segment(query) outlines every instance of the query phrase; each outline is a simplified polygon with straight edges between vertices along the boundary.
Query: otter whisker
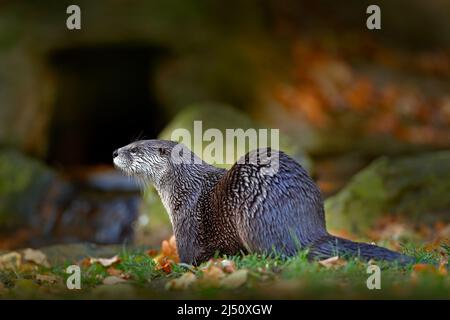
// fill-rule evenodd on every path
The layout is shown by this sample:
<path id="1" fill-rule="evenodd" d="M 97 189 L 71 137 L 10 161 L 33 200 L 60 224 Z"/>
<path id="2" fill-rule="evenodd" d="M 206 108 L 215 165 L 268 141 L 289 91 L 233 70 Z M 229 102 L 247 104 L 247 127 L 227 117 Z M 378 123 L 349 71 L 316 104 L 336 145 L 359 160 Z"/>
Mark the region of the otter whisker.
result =
<path id="1" fill-rule="evenodd" d="M 275 252 L 284 256 L 293 256 L 301 249 L 309 249 L 309 257 L 318 258 L 331 257 L 337 252 L 347 255 L 359 256 L 364 259 L 379 259 L 404 263 L 410 263 L 414 259 L 378 246 L 355 242 L 330 235 L 326 229 L 323 201 L 319 188 L 300 164 L 281 151 L 270 150 L 270 158 L 265 157 L 269 150 L 263 148 L 251 151 L 237 161 L 230 170 L 220 169 L 206 163 L 185 147 L 181 146 L 183 151 L 183 161 L 177 162 L 172 156 L 172 151 L 181 145 L 173 141 L 157 140 L 144 140 L 134 142 L 114 152 L 114 164 L 127 175 L 135 178 L 142 191 L 154 185 L 168 213 L 173 227 L 181 262 L 195 264 L 206 261 L 215 255 L 217 251 L 223 254 L 231 255 L 241 252 L 253 252 L 267 254 Z M 271 161 L 275 161 L 278 166 L 267 168 Z"/>

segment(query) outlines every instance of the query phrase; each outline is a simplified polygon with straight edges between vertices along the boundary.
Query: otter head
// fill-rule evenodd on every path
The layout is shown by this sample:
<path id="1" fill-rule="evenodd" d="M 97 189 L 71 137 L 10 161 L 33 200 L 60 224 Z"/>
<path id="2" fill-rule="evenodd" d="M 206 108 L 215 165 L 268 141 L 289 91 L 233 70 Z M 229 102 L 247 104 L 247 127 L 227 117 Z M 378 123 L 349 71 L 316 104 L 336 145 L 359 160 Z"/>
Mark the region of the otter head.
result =
<path id="1" fill-rule="evenodd" d="M 161 179 L 171 168 L 173 164 L 172 153 L 173 149 L 178 145 L 176 142 L 163 140 L 140 140 L 118 149 L 113 152 L 113 161 L 116 166 L 127 174 L 138 178 L 145 181 L 157 184 Z"/>

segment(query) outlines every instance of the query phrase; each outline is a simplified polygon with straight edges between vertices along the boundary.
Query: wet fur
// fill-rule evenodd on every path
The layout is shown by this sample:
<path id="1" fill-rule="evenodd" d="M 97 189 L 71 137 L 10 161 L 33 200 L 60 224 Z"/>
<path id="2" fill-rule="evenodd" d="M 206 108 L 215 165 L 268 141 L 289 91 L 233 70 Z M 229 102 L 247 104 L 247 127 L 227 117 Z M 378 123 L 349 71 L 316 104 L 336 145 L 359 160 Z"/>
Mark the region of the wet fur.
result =
<path id="1" fill-rule="evenodd" d="M 214 167 L 200 160 L 187 149 L 183 149 L 190 159 L 195 159 L 198 163 L 188 163 L 174 164 L 170 153 L 177 144 L 171 141 L 157 140 L 145 140 L 135 142 L 118 150 L 118 155 L 114 160 L 116 166 L 145 183 L 153 183 L 156 188 L 169 215 L 173 228 L 181 261 L 186 263 L 197 264 L 207 260 L 217 253 L 232 255 L 241 252 L 274 253 L 289 256 L 295 255 L 299 250 L 309 248 L 310 258 L 325 258 L 337 255 L 358 256 L 366 260 L 374 259 L 411 263 L 413 258 L 373 245 L 355 242 L 330 235 L 326 229 L 324 210 L 321 194 L 317 186 L 301 165 L 282 152 L 271 151 L 279 162 L 278 171 L 272 175 L 264 174 L 268 164 L 255 163 L 247 160 L 258 158 L 263 149 L 253 150 L 246 155 L 228 171 Z"/>

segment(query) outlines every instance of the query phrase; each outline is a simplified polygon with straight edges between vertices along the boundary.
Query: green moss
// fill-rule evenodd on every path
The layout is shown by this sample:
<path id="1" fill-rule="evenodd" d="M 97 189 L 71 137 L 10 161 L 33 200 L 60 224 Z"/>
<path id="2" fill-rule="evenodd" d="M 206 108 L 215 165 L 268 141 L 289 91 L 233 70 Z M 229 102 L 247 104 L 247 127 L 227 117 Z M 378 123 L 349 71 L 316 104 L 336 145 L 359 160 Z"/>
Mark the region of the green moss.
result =
<path id="1" fill-rule="evenodd" d="M 346 229 L 356 233 L 366 231 L 380 217 L 386 214 L 395 214 L 406 215 L 411 218 L 425 222 L 434 218 L 448 220 L 450 215 L 441 213 L 450 212 L 450 152 L 442 151 L 394 159 L 386 158 L 380 158 L 356 175 L 345 188 L 336 195 L 326 200 L 325 207 L 329 227 L 336 229 Z"/>
<path id="2" fill-rule="evenodd" d="M 193 143 L 192 147 L 194 150 L 202 150 L 211 143 L 202 140 L 194 141 L 194 121 L 202 120 L 202 134 L 209 129 L 218 129 L 224 138 L 222 145 L 225 151 L 227 147 L 227 143 L 234 148 L 234 152 L 233 163 L 250 150 L 248 144 L 243 153 L 238 151 L 235 145 L 234 141 L 226 141 L 226 129 L 242 129 L 245 131 L 249 129 L 271 129 L 256 122 L 243 112 L 225 104 L 208 102 L 199 103 L 189 106 L 179 113 L 166 127 L 159 136 L 161 138 L 171 140 L 174 130 L 183 128 L 190 132 Z M 290 136 L 280 132 L 279 149 L 293 157 L 303 165 L 308 171 L 312 171 L 312 161 L 299 147 Z M 205 161 L 211 164 L 222 167 L 227 168 L 231 167 L 232 163 L 215 163 L 211 158 L 204 158 Z M 268 137 L 270 142 L 270 131 Z"/>
<path id="3" fill-rule="evenodd" d="M 0 150 L 0 228 L 13 227 L 25 222 L 26 218 L 36 212 L 41 198 L 54 176 L 53 172 L 37 161 L 27 157 L 14 150 Z"/>

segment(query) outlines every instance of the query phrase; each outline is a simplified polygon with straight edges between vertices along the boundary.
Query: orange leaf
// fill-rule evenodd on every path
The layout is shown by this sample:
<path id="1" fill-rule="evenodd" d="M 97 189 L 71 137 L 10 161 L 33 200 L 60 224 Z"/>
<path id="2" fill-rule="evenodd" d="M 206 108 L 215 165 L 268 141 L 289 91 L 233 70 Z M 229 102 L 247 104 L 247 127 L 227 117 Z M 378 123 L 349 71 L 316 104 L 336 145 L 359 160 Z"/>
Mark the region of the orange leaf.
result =
<path id="1" fill-rule="evenodd" d="M 420 272 L 424 271 L 428 269 L 429 269 L 430 265 L 426 264 L 418 263 L 420 264 L 417 264 L 413 265 L 413 271 Z"/>
<path id="2" fill-rule="evenodd" d="M 156 256 L 158 253 L 158 251 L 154 249 L 150 249 L 146 251 L 146 254 L 152 257 Z"/>
<path id="3" fill-rule="evenodd" d="M 123 271 L 120 270 L 115 268 L 116 267 L 112 266 L 110 267 L 106 270 L 109 275 L 111 276 L 122 277 L 123 275 Z"/>
<path id="4" fill-rule="evenodd" d="M 157 260 L 157 264 L 155 268 L 157 270 L 161 270 L 166 273 L 169 274 L 170 272 L 171 274 L 173 261 L 169 260 L 165 257 L 161 257 L 161 259 Z"/>
<path id="5" fill-rule="evenodd" d="M 438 271 L 439 274 L 445 276 L 448 274 L 447 266 L 448 262 L 448 258 L 446 256 L 442 258 L 439 264 Z"/>
<path id="6" fill-rule="evenodd" d="M 233 261 L 226 259 L 221 262 L 221 266 L 224 272 L 225 271 L 227 273 L 232 273 L 236 272 L 236 268 L 237 270 L 235 263 Z"/>

